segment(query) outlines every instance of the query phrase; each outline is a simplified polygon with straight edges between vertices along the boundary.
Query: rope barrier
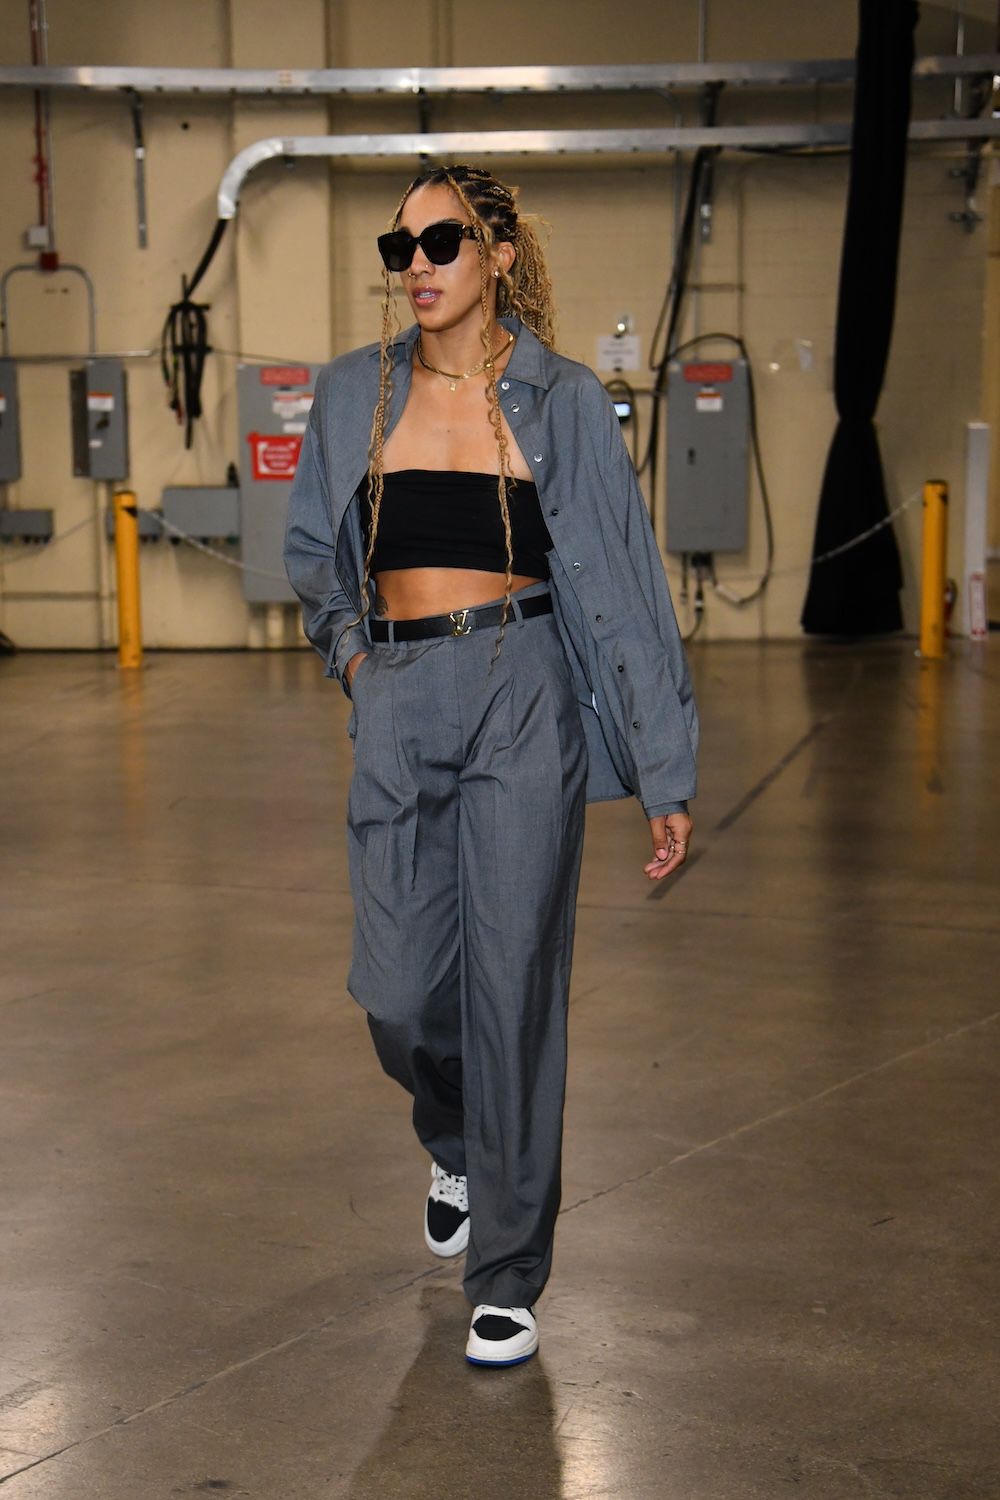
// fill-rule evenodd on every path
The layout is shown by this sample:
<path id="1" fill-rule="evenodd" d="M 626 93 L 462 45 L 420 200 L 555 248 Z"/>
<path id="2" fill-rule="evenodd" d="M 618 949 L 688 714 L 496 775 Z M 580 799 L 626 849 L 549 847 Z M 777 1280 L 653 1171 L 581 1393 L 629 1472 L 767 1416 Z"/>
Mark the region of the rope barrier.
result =
<path id="1" fill-rule="evenodd" d="M 794 571 L 808 571 L 811 567 L 840 555 L 858 545 L 889 525 L 893 520 L 922 498 L 922 489 L 915 492 L 902 502 L 883 519 L 851 540 L 816 557 L 804 569 L 782 570 L 786 573 Z"/>
<path id="2" fill-rule="evenodd" d="M 224 564 L 258 576 L 283 583 L 287 586 L 288 581 L 286 575 L 254 567 L 245 563 L 240 559 L 231 557 L 195 538 L 174 525 L 158 512 L 139 507 L 140 513 L 152 519 L 168 534 L 198 551 Z"/>
<path id="3" fill-rule="evenodd" d="M 9 559 L 0 551 L 0 568 L 4 569 L 31 560 L 35 560 L 46 554 L 50 549 L 79 531 L 95 523 L 96 518 L 92 513 L 65 531 L 40 544 L 36 543 L 25 547 L 23 555 Z M 15 538 L 0 539 L 0 545 L 10 546 L 15 544 Z"/>
<path id="4" fill-rule="evenodd" d="M 922 488 L 910 495 L 876 524 L 844 543 L 812 559 L 808 563 L 772 570 L 771 578 L 802 576 L 808 575 L 812 568 L 840 556 L 856 547 L 889 525 L 899 516 L 922 499 Z M 755 582 L 757 575 L 727 575 L 715 585 L 716 589 L 732 583 Z"/>
<path id="5" fill-rule="evenodd" d="M 139 513 L 153 520 L 166 534 L 225 565 L 262 577 L 287 584 L 287 575 L 254 567 L 228 555 L 194 537 L 172 524 L 159 512 L 138 506 Z M 841 555 L 859 545 L 884 528 L 922 498 L 922 489 L 915 492 L 897 506 L 883 519 L 857 536 L 802 565 L 774 570 L 771 578 L 807 575 L 812 568 Z M 86 527 L 94 524 L 95 518 L 92 514 L 39 547 L 26 551 L 23 556 L 10 559 L 0 554 L 0 566 L 5 568 L 40 557 L 52 547 Z M 723 587 L 729 583 L 752 582 L 755 575 L 727 575 L 721 582 Z M 8 539 L 4 544 L 12 545 Z"/>

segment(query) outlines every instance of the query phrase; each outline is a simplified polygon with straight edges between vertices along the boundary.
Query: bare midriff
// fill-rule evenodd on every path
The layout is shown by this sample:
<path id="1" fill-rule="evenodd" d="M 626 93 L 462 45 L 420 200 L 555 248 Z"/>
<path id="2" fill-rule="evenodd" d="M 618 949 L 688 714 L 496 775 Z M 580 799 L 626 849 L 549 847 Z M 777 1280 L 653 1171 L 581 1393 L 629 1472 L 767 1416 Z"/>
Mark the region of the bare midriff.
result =
<path id="1" fill-rule="evenodd" d="M 503 573 L 453 568 L 417 567 L 419 568 L 382 570 L 376 577 L 377 600 L 375 618 L 410 619 L 445 613 L 466 607 L 472 607 L 502 598 L 505 590 L 505 577 Z M 515 573 L 512 580 L 512 591 L 543 580 Z"/>
<path id="2" fill-rule="evenodd" d="M 485 420 L 485 376 L 452 386 L 414 360 L 410 391 L 399 423 L 385 443 L 384 470 L 431 469 L 492 473 L 497 463 L 497 441 L 491 424 Z M 374 576 L 376 594 L 371 617 L 375 619 L 409 620 L 469 608 L 504 598 L 505 573 L 461 568 L 423 567 L 381 570 Z M 500 416 L 507 447 L 507 471 L 515 478 L 529 482 L 533 477 L 504 416 Z M 511 592 L 543 580 L 534 576 L 513 574 Z M 347 665 L 348 684 L 364 653 L 357 653 Z M 510 356 L 509 347 L 495 363 L 498 378 Z M 455 356 L 444 368 L 459 370 L 463 359 Z M 475 339 L 467 365 L 478 356 L 478 331 Z"/>

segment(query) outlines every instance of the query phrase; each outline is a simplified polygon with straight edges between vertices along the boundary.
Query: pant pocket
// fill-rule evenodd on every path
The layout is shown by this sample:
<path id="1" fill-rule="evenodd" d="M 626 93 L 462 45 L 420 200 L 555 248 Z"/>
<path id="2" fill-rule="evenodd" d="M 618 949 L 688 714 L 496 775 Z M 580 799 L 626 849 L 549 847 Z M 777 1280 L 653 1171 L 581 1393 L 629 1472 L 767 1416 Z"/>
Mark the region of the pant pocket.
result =
<path id="1" fill-rule="evenodd" d="M 359 706 L 367 695 L 368 678 L 378 665 L 378 653 L 371 648 L 355 669 L 350 685 L 352 706 L 347 726 L 347 733 L 352 740 L 356 739 L 359 721 Z M 357 692 L 360 687 L 360 698 Z"/>

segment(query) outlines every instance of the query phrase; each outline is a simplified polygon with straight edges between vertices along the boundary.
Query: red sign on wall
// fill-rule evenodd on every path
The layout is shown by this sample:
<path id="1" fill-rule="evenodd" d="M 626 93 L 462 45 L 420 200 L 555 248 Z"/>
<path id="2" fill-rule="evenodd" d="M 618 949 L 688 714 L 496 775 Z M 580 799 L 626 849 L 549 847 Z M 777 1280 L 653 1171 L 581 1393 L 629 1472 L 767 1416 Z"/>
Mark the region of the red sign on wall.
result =
<path id="1" fill-rule="evenodd" d="M 303 438 L 300 434 L 288 435 L 258 434 L 253 432 L 247 435 L 251 450 L 253 479 L 257 481 L 264 480 L 291 480 L 294 476 L 300 453 Z"/>
<path id="2" fill-rule="evenodd" d="M 310 381 L 310 373 L 308 367 L 294 366 L 263 366 L 260 370 L 260 383 L 266 386 L 285 386 L 308 385 Z"/>
<path id="3" fill-rule="evenodd" d="M 733 377 L 733 366 L 729 363 L 691 363 L 683 366 L 684 381 L 701 384 L 713 384 L 732 381 Z"/>

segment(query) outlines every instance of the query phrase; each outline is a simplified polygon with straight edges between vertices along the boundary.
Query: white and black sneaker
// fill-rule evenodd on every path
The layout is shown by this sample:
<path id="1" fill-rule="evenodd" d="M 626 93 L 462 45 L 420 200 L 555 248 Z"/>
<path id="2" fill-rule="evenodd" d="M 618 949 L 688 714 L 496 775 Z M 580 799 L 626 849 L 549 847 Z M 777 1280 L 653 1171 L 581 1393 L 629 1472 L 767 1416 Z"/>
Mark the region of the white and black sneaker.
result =
<path id="1" fill-rule="evenodd" d="M 432 1165 L 432 1181 L 426 1205 L 424 1230 L 426 1244 L 431 1251 L 441 1257 L 452 1257 L 466 1249 L 469 1237 L 469 1209 L 467 1177 L 446 1173 L 435 1161 Z"/>
<path id="2" fill-rule="evenodd" d="M 477 1305 L 473 1314 L 465 1356 L 469 1362 L 477 1365 L 500 1366 L 516 1365 L 530 1358 L 538 1350 L 539 1340 L 537 1325 L 531 1310 L 527 1308 Z"/>

